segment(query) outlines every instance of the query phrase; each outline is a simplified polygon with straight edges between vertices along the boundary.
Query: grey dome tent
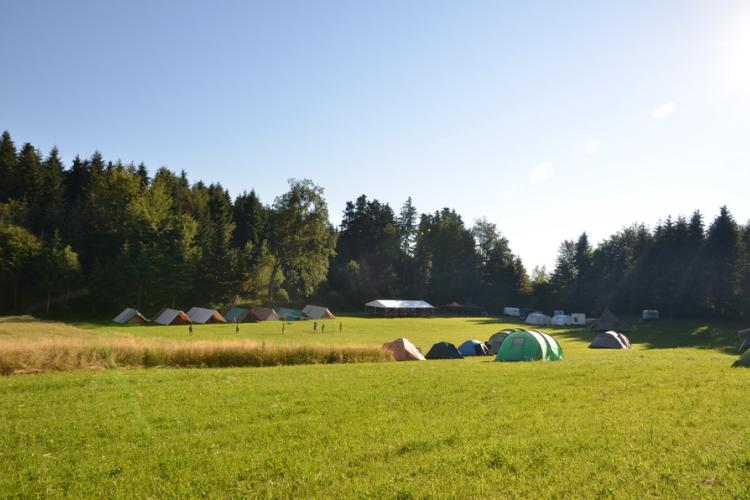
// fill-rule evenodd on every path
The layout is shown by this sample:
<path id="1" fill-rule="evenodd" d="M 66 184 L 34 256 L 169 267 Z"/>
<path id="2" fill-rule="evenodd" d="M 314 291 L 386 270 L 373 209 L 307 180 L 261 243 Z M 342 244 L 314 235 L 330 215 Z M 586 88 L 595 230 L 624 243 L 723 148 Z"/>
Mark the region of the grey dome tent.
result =
<path id="1" fill-rule="evenodd" d="M 509 335 L 515 331 L 514 329 L 506 329 L 494 334 L 489 338 L 487 343 L 492 354 L 497 354 L 498 351 L 503 342 Z"/>
<path id="2" fill-rule="evenodd" d="M 464 356 L 459 352 L 455 345 L 444 341 L 436 343 L 432 346 L 426 355 L 426 359 L 463 359 Z"/>
<path id="3" fill-rule="evenodd" d="M 589 345 L 589 348 L 620 349 L 630 349 L 631 345 L 629 339 L 623 334 L 613 331 L 609 331 L 598 334 Z"/>
<path id="4" fill-rule="evenodd" d="M 750 347 L 750 338 L 745 338 L 739 347 L 738 352 L 741 354 L 748 350 Z"/>

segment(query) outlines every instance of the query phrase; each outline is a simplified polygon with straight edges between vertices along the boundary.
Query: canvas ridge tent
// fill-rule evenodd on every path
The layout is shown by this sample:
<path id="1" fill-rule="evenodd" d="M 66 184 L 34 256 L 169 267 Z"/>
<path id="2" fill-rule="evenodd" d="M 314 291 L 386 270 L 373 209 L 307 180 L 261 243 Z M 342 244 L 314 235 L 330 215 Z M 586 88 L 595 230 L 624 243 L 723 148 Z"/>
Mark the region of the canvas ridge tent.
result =
<path id="1" fill-rule="evenodd" d="M 248 321 L 251 319 L 250 310 L 245 308 L 233 307 L 223 315 L 225 320 L 228 322 L 234 322 L 239 323 Z"/>
<path id="2" fill-rule="evenodd" d="M 312 319 L 336 319 L 335 315 L 327 308 L 322 306 L 311 305 L 307 304 L 302 310 L 304 315 Z"/>
<path id="3" fill-rule="evenodd" d="M 154 317 L 153 322 L 163 325 L 171 325 L 190 324 L 191 322 L 190 318 L 184 311 L 168 308 L 164 308 Z"/>
<path id="4" fill-rule="evenodd" d="M 121 324 L 142 324 L 148 321 L 137 309 L 133 308 L 126 308 L 113 319 L 113 322 Z"/>
<path id="5" fill-rule="evenodd" d="M 425 356 L 428 359 L 463 359 L 463 356 L 453 344 L 443 341 L 444 342 L 439 342 L 433 345 Z"/>
<path id="6" fill-rule="evenodd" d="M 525 322 L 528 324 L 539 326 L 547 326 L 551 325 L 551 318 L 543 313 L 537 312 L 533 312 L 527 316 Z"/>
<path id="7" fill-rule="evenodd" d="M 281 318 L 273 309 L 269 308 L 259 307 L 253 306 L 250 310 L 251 314 L 256 320 L 261 321 L 280 320 Z"/>
<path id="8" fill-rule="evenodd" d="M 622 349 L 631 349 L 631 344 L 628 338 L 623 334 L 613 331 L 608 331 L 599 334 L 595 337 L 588 348 Z"/>
<path id="9" fill-rule="evenodd" d="M 464 356 L 484 356 L 492 354 L 489 349 L 485 344 L 485 343 L 475 339 L 465 340 L 458 348 L 458 351 Z"/>
<path id="10" fill-rule="evenodd" d="M 294 321 L 304 319 L 306 316 L 302 310 L 280 307 L 279 308 L 275 308 L 275 310 L 280 317 L 286 321 Z"/>
<path id="11" fill-rule="evenodd" d="M 563 355 L 562 348 L 552 336 L 541 332 L 535 331 L 517 330 L 512 333 L 504 340 L 497 353 L 495 361 L 522 361 L 543 360 L 558 361 L 563 359 Z"/>
<path id="12" fill-rule="evenodd" d="M 617 331 L 627 331 L 627 325 L 623 322 L 607 308 L 605 308 L 598 320 L 592 325 L 591 329 L 596 332 Z"/>
<path id="13" fill-rule="evenodd" d="M 384 343 L 382 347 L 392 353 L 395 360 L 400 361 L 420 360 L 423 361 L 426 359 L 419 350 L 419 349 L 407 339 L 403 338 L 399 338 L 391 342 Z"/>
<path id="14" fill-rule="evenodd" d="M 216 323 L 225 323 L 226 321 L 224 317 L 216 310 L 212 309 L 197 307 L 192 307 L 187 313 L 191 321 L 192 322 L 197 324 Z"/>

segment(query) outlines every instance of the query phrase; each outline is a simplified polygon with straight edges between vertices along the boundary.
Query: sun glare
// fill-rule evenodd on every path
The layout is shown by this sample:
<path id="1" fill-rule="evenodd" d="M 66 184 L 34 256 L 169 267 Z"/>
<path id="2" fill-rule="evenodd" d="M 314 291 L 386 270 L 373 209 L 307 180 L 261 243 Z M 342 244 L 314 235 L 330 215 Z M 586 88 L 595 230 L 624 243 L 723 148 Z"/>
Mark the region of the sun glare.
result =
<path id="1" fill-rule="evenodd" d="M 732 45 L 731 54 L 730 81 L 732 86 L 746 88 L 750 88 L 750 10 L 741 18 L 739 29 L 735 41 Z"/>

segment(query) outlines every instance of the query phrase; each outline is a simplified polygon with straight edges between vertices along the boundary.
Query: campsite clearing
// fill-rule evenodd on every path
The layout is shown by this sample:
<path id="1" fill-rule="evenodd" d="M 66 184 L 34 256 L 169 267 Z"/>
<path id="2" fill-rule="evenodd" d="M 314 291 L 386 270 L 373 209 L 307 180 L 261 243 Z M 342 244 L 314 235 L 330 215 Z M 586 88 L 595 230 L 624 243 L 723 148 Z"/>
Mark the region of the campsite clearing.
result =
<path id="1" fill-rule="evenodd" d="M 566 355 L 563 362 L 497 363 L 490 357 L 435 361 L 215 369 L 137 369 L 76 372 L 0 377 L 0 491 L 21 496 L 69 497 L 226 496 L 386 497 L 611 496 L 743 497 L 749 495 L 750 456 L 745 445 L 750 436 L 745 420 L 750 404 L 746 391 L 750 370 L 732 368 L 738 325 L 663 321 L 631 325 L 632 350 L 591 350 L 587 346 L 595 334 L 586 328 L 543 328 L 560 342 Z M 493 318 L 374 319 L 343 317 L 344 332 L 312 333 L 311 321 L 293 323 L 280 335 L 280 323 L 243 324 L 239 335 L 228 325 L 200 325 L 189 338 L 185 327 L 85 325 L 81 328 L 55 323 L 0 319 L 0 344 L 27 338 L 150 337 L 206 341 L 238 337 L 267 342 L 381 344 L 403 335 L 424 349 L 441 340 L 458 344 L 469 338 L 487 339 L 492 332 L 523 325 Z"/>

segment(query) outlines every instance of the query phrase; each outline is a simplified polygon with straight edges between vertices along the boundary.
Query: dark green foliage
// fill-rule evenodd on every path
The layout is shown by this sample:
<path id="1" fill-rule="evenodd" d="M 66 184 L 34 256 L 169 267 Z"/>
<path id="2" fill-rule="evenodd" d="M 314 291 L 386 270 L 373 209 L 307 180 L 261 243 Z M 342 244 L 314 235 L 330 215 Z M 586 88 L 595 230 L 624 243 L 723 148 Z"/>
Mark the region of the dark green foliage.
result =
<path id="1" fill-rule="evenodd" d="M 178 174 L 161 167 L 151 178 L 145 165 L 107 162 L 98 151 L 85 160 L 77 156 L 66 170 L 55 147 L 45 159 L 29 142 L 18 150 L 7 131 L 0 140 L 0 313 L 25 311 L 52 312 L 68 308 L 84 312 L 98 310 L 113 314 L 126 305 L 141 308 L 149 314 L 165 306 L 184 308 L 194 305 L 228 305 L 236 302 L 300 306 L 316 300 L 338 310 L 361 310 L 364 302 L 377 298 L 423 298 L 440 305 L 455 301 L 496 311 L 507 305 L 597 313 L 607 306 L 619 312 L 636 313 L 645 308 L 659 309 L 663 316 L 711 315 L 733 317 L 750 315 L 750 224 L 741 227 L 724 206 L 706 231 L 702 215 L 697 211 L 689 217 L 668 218 L 650 229 L 639 223 L 624 228 L 592 248 L 586 233 L 561 243 L 553 272 L 538 267 L 530 276 L 497 227 L 483 218 L 470 227 L 449 207 L 431 214 L 420 214 L 409 197 L 396 215 L 389 205 L 363 195 L 346 204 L 338 232 L 331 226 L 323 189 L 308 180 L 291 180 L 289 190 L 265 207 L 253 190 L 241 194 L 233 201 L 221 184 L 190 183 L 184 170 Z"/>

